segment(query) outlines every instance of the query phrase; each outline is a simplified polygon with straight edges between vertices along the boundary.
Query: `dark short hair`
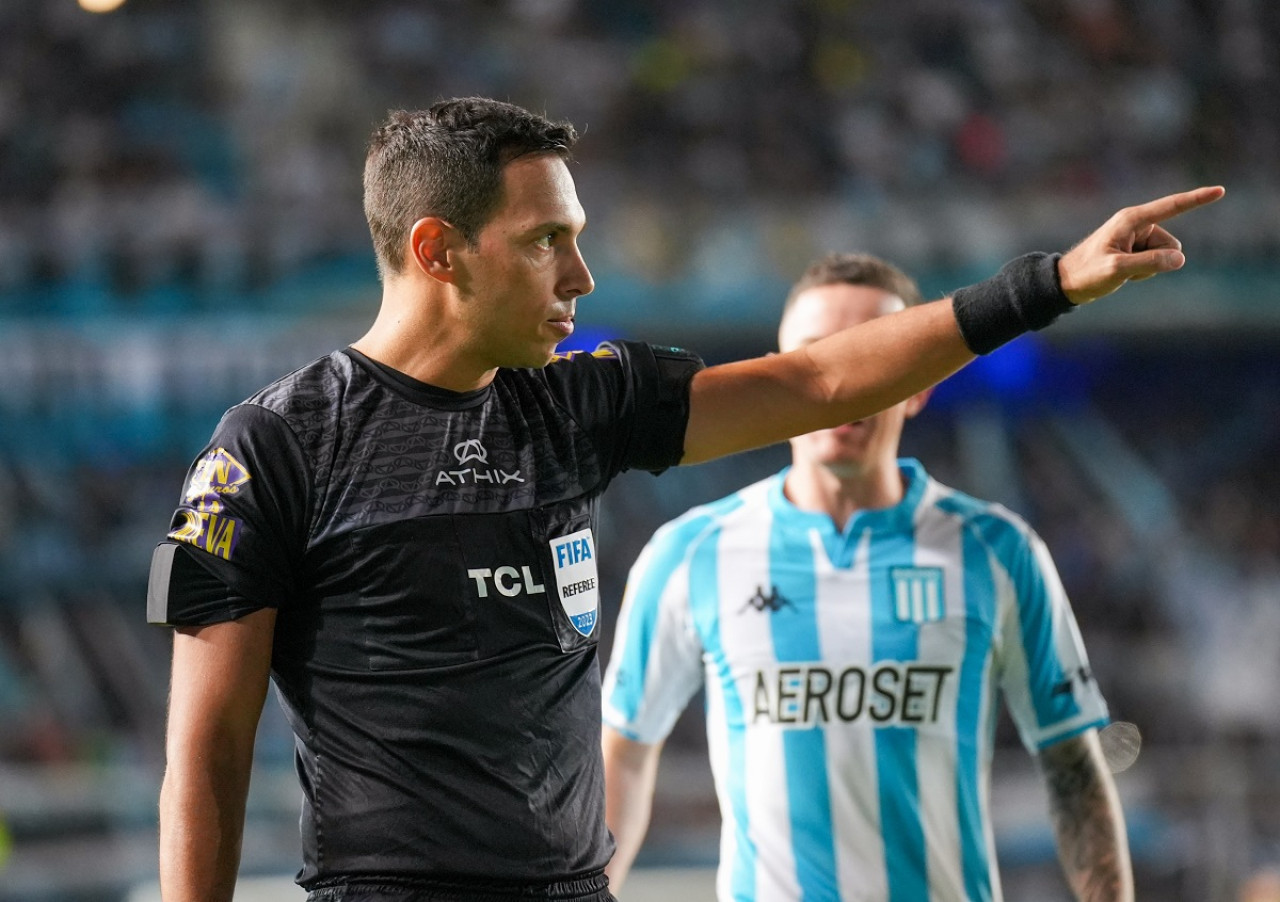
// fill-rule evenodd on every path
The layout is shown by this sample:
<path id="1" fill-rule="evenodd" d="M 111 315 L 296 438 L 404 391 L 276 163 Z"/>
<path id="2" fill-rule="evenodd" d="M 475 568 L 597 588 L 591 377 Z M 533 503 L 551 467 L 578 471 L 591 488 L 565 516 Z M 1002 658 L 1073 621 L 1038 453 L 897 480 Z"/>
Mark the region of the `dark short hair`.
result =
<path id="1" fill-rule="evenodd" d="M 797 296 L 808 289 L 830 285 L 846 284 L 867 286 L 881 289 L 900 297 L 906 306 L 912 306 L 923 302 L 921 292 L 913 279 L 893 264 L 871 255 L 858 253 L 832 253 L 813 262 L 792 286 L 789 291 L 783 307 L 784 314 L 791 308 Z"/>
<path id="2" fill-rule="evenodd" d="M 555 122 L 512 104 L 480 97 L 445 100 L 419 111 L 393 110 L 370 138 L 364 170 L 364 207 L 381 276 L 402 271 L 405 245 L 413 223 L 425 216 L 436 216 L 450 222 L 473 247 L 481 230 L 502 203 L 502 168 L 516 158 L 531 154 L 554 153 L 568 160 L 579 135 L 568 122 Z"/>

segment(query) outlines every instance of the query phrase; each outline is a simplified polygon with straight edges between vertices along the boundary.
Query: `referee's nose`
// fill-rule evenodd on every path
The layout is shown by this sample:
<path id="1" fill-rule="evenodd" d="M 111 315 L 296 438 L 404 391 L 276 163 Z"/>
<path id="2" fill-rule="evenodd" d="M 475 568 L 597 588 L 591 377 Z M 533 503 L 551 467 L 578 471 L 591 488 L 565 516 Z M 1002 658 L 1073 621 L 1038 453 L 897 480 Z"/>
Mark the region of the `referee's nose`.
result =
<path id="1" fill-rule="evenodd" d="M 562 299 L 566 300 L 583 296 L 591 293 L 595 286 L 594 280 L 584 258 L 579 244 L 575 240 L 566 256 L 566 262 L 557 287 L 557 295 Z"/>

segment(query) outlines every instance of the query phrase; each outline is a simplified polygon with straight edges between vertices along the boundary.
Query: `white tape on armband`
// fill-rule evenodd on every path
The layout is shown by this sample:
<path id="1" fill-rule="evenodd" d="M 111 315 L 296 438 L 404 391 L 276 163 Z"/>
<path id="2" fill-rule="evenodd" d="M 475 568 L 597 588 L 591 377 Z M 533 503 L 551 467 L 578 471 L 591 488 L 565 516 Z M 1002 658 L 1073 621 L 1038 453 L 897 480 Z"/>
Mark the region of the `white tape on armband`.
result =
<path id="1" fill-rule="evenodd" d="M 180 550 L 178 545 L 168 542 L 157 545 L 153 554 L 148 582 L 147 601 L 147 621 L 152 624 L 168 624 L 169 595 L 175 554 Z"/>

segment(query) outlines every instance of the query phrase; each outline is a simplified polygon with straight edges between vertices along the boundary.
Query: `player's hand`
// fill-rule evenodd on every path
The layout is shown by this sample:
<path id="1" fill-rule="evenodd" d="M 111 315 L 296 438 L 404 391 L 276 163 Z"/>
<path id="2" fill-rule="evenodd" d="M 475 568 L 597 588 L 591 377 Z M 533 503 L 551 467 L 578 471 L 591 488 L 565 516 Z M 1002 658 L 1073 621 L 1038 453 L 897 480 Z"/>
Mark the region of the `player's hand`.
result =
<path id="1" fill-rule="evenodd" d="M 1126 282 L 1145 279 L 1157 274 L 1181 269 L 1185 262 L 1180 241 L 1159 224 L 1165 220 L 1219 200 L 1226 192 L 1222 186 L 1198 188 L 1120 210 L 1098 229 L 1058 260 L 1058 271 L 1062 290 L 1073 304 L 1084 305 L 1113 292 Z"/>

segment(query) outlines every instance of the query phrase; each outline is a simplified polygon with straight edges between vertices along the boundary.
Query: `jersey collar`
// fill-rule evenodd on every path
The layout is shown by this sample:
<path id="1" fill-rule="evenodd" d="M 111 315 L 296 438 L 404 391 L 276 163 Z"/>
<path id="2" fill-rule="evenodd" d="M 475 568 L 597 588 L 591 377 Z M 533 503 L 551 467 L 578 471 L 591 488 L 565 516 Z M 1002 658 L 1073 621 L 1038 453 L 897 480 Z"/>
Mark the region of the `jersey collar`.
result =
<path id="1" fill-rule="evenodd" d="M 451 410 L 461 410 L 476 407 L 484 403 L 490 391 L 492 383 L 476 390 L 465 392 L 455 392 L 417 380 L 391 367 L 370 358 L 354 348 L 348 347 L 342 350 L 353 362 L 367 372 L 376 381 L 400 395 L 415 403 L 436 409 Z"/>
<path id="2" fill-rule="evenodd" d="M 825 539 L 848 539 L 859 535 L 868 528 L 878 530 L 908 530 L 912 528 L 916 511 L 925 494 L 929 478 L 921 463 L 913 458 L 903 458 L 896 461 L 904 482 L 904 495 L 900 502 L 892 507 L 860 510 L 853 515 L 842 534 L 837 530 L 833 521 L 826 514 L 797 508 L 786 496 L 784 490 L 785 479 L 791 468 L 787 467 L 774 476 L 768 494 L 770 506 L 775 516 L 783 522 L 806 528 L 818 528 Z"/>

